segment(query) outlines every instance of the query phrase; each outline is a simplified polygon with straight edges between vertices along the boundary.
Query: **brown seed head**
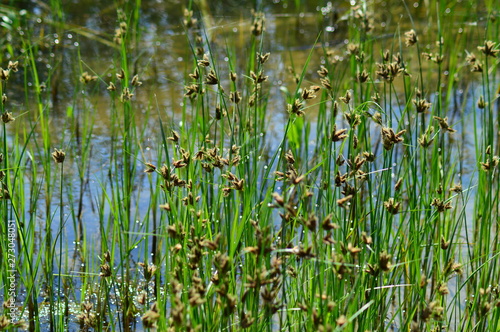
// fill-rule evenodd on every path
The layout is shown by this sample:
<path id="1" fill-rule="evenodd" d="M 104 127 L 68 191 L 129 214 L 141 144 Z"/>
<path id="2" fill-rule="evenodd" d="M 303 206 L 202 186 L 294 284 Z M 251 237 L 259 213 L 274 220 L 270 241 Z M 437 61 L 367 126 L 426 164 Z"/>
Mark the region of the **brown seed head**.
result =
<path id="1" fill-rule="evenodd" d="M 478 46 L 478 50 L 484 53 L 486 56 L 497 57 L 497 56 L 500 51 L 500 50 L 496 48 L 496 43 L 492 41 L 485 41 L 484 46 Z"/>
<path id="2" fill-rule="evenodd" d="M 427 100 L 426 99 L 416 98 L 418 99 L 413 99 L 413 103 L 416 107 L 417 114 L 418 113 L 423 113 L 428 111 L 432 105 L 431 103 L 427 102 Z"/>
<path id="3" fill-rule="evenodd" d="M 257 55 L 258 57 L 258 61 L 262 64 L 264 64 L 269 59 L 270 53 L 268 52 L 269 53 L 262 54 L 258 53 Z"/>
<path id="4" fill-rule="evenodd" d="M 142 85 L 142 83 L 139 79 L 138 75 L 134 75 L 131 82 L 132 86 L 136 86 L 137 87 Z"/>
<path id="5" fill-rule="evenodd" d="M 1 68 L 0 69 L 0 80 L 4 81 L 8 80 L 10 73 L 9 69 L 5 70 Z"/>
<path id="6" fill-rule="evenodd" d="M 391 261 L 392 256 L 390 255 L 385 251 L 384 251 L 380 253 L 379 258 L 379 266 L 382 271 L 387 272 L 390 270 L 392 265 L 390 261 Z"/>
<path id="7" fill-rule="evenodd" d="M 234 91 L 236 92 L 230 92 L 230 100 L 236 104 L 238 104 L 241 100 L 242 99 L 241 95 L 239 91 Z"/>
<path id="8" fill-rule="evenodd" d="M 342 129 L 338 130 L 337 131 L 336 126 L 335 124 L 332 132 L 331 139 L 334 143 L 335 142 L 341 141 L 348 137 L 348 135 L 344 133 L 348 132 L 347 131 L 347 129 Z"/>
<path id="9" fill-rule="evenodd" d="M 151 307 L 141 318 L 142 321 L 145 328 L 149 329 L 151 328 L 155 329 L 157 326 L 156 324 L 160 316 L 158 308 L 156 301 Z"/>
<path id="10" fill-rule="evenodd" d="M 4 123 L 8 123 L 14 121 L 15 119 L 12 115 L 12 113 L 8 112 L 6 112 L 2 114 L 2 120 Z"/>
<path id="11" fill-rule="evenodd" d="M 121 68 L 119 73 L 116 74 L 116 76 L 118 79 L 123 80 L 125 77 L 125 70 L 124 72 L 123 68 Z"/>
<path id="12" fill-rule="evenodd" d="M 479 98 L 478 102 L 477 103 L 477 107 L 480 109 L 484 109 L 486 107 L 486 103 L 482 95 Z"/>
<path id="13" fill-rule="evenodd" d="M 406 38 L 405 41 L 406 46 L 408 47 L 412 46 L 416 44 L 418 40 L 417 35 L 414 29 L 410 29 L 412 30 L 406 32 L 405 35 Z"/>
<path id="14" fill-rule="evenodd" d="M 396 203 L 394 198 L 389 198 L 387 202 L 386 200 L 384 203 L 384 206 L 388 212 L 394 215 L 398 213 L 401 206 L 401 202 L 398 202 Z"/>
<path id="15" fill-rule="evenodd" d="M 96 81 L 98 77 L 96 76 L 91 75 L 87 72 L 83 72 L 80 77 L 80 81 L 85 84 L 87 84 L 92 81 Z"/>
<path id="16" fill-rule="evenodd" d="M 358 72 L 356 77 L 357 81 L 361 83 L 365 83 L 368 79 L 369 78 L 369 74 L 365 71 L 367 70 L 363 70 L 362 72 Z"/>
<path id="17" fill-rule="evenodd" d="M 129 88 L 127 87 L 125 87 L 122 92 L 121 97 L 120 95 L 120 100 L 123 102 L 129 101 L 132 97 L 134 94 L 131 93 Z"/>
<path id="18" fill-rule="evenodd" d="M 116 87 L 113 82 L 110 82 L 107 88 L 107 90 L 111 91 L 115 91 L 116 89 Z"/>
<path id="19" fill-rule="evenodd" d="M 219 81 L 214 70 L 212 68 L 209 73 L 207 75 L 205 81 L 206 84 L 211 85 L 217 85 Z"/>
<path id="20" fill-rule="evenodd" d="M 437 120 L 441 128 L 442 129 L 451 133 L 457 132 L 456 131 L 456 130 L 451 128 L 449 124 L 448 123 L 448 119 L 447 117 L 443 118 L 441 118 L 437 116 L 433 116 L 434 119 Z"/>
<path id="21" fill-rule="evenodd" d="M 323 78 L 321 78 L 320 81 L 324 88 L 328 90 L 332 90 L 333 88 L 333 86 L 332 86 L 329 78 L 327 77 Z"/>
<path id="22" fill-rule="evenodd" d="M 61 150 L 55 149 L 55 150 L 52 154 L 52 156 L 53 160 L 57 163 L 63 163 L 65 159 L 65 153 Z"/>
<path id="23" fill-rule="evenodd" d="M 18 66 L 19 62 L 18 61 L 12 62 L 13 61 L 9 61 L 8 66 L 8 70 L 12 71 L 13 72 L 17 72 L 18 70 Z"/>

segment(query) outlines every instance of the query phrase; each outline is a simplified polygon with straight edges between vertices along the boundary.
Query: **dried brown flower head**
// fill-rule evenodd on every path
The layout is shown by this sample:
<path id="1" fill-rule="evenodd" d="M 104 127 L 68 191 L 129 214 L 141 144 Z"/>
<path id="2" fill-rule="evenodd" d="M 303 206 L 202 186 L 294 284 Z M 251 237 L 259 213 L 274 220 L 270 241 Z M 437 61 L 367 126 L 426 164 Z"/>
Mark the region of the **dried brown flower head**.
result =
<path id="1" fill-rule="evenodd" d="M 80 77 L 80 81 L 85 84 L 88 84 L 89 82 L 96 81 L 98 77 L 96 76 L 91 75 L 87 72 L 83 72 Z"/>
<path id="2" fill-rule="evenodd" d="M 257 54 L 258 60 L 261 64 L 264 64 L 269 59 L 270 53 L 268 52 L 269 53 L 261 54 L 259 53 Z"/>
<path id="3" fill-rule="evenodd" d="M 334 143 L 335 142 L 341 141 L 348 137 L 347 133 L 346 135 L 347 129 L 341 129 L 337 130 L 336 128 L 336 124 L 335 124 L 332 132 L 331 139 Z"/>
<path id="4" fill-rule="evenodd" d="M 405 35 L 405 45 L 408 47 L 412 46 L 416 44 L 418 40 L 417 35 L 414 29 L 410 29 L 412 30 L 406 32 Z"/>
<path id="5" fill-rule="evenodd" d="M 318 75 L 322 78 L 324 78 L 328 76 L 328 69 L 326 67 L 322 66 L 321 65 L 320 70 L 317 71 Z"/>
<path id="6" fill-rule="evenodd" d="M 389 198 L 388 200 L 384 202 L 384 206 L 388 212 L 394 215 L 398 213 L 401 206 L 401 202 L 395 202 L 395 199 L 393 198 Z"/>
<path id="7" fill-rule="evenodd" d="M 52 154 L 52 156 L 53 160 L 57 163 L 63 163 L 65 159 L 65 154 L 63 150 L 55 149 L 55 150 Z"/>
<path id="8" fill-rule="evenodd" d="M 416 108 L 417 113 L 424 113 L 428 111 L 432 105 L 431 103 L 427 102 L 427 100 L 425 99 L 418 98 L 412 100 L 413 104 L 417 107 Z"/>
<path id="9" fill-rule="evenodd" d="M 391 150 L 395 144 L 396 144 L 403 141 L 404 140 L 402 136 L 406 131 L 407 130 L 402 130 L 397 133 L 393 133 L 395 132 L 390 128 L 384 127 L 382 127 L 381 132 L 382 133 L 383 145 L 386 150 Z"/>
<path id="10" fill-rule="evenodd" d="M 477 107 L 480 109 L 484 109 L 486 107 L 486 103 L 482 95 L 479 98 L 478 102 L 477 103 Z"/>
<path id="11" fill-rule="evenodd" d="M 456 131 L 456 130 L 451 128 L 449 124 L 448 123 L 448 119 L 447 117 L 443 118 L 441 118 L 437 116 L 433 116 L 434 119 L 437 120 L 441 128 L 442 129 L 451 133 L 457 132 Z"/>
<path id="12" fill-rule="evenodd" d="M 10 70 L 6 70 L 2 68 L 0 68 L 0 80 L 4 81 L 8 80 L 10 74 Z"/>
<path id="13" fill-rule="evenodd" d="M 113 82 L 110 82 L 107 88 L 107 90 L 112 91 L 116 91 L 116 87 Z"/>
<path id="14" fill-rule="evenodd" d="M 363 72 L 358 72 L 356 78 L 358 82 L 363 83 L 367 82 L 369 75 L 367 71 L 365 70 L 361 71 Z"/>
<path id="15" fill-rule="evenodd" d="M 496 57 L 500 51 L 500 50 L 496 48 L 496 43 L 492 41 L 485 41 L 484 46 L 478 46 L 478 50 L 482 52 L 487 56 Z"/>
<path id="16" fill-rule="evenodd" d="M 214 70 L 212 68 L 209 73 L 207 75 L 205 79 L 205 84 L 212 85 L 217 85 L 219 81 Z"/>
<path id="17" fill-rule="evenodd" d="M 132 97 L 134 94 L 131 93 L 129 88 L 127 87 L 125 87 L 122 92 L 121 97 L 120 95 L 120 100 L 123 102 L 129 101 Z"/>
<path id="18" fill-rule="evenodd" d="M 239 91 L 234 91 L 236 92 L 230 92 L 230 97 L 229 95 L 230 100 L 236 104 L 238 104 L 241 100 L 242 99 L 241 95 Z"/>
<path id="19" fill-rule="evenodd" d="M 150 328 L 155 328 L 157 327 L 156 323 L 160 317 L 158 306 L 156 302 L 155 302 L 147 312 L 141 317 L 144 327 L 149 329 Z"/>
<path id="20" fill-rule="evenodd" d="M 2 114 L 2 120 L 4 123 L 8 123 L 14 121 L 15 121 L 15 119 L 12 115 L 12 113 L 8 112 L 6 112 Z"/>
<path id="21" fill-rule="evenodd" d="M 254 36 L 260 36 L 263 32 L 265 30 L 264 25 L 265 21 L 265 17 L 263 12 L 255 12 L 254 15 L 252 27 L 251 31 Z"/>
<path id="22" fill-rule="evenodd" d="M 138 75 L 134 75 L 131 81 L 132 86 L 133 86 L 137 87 L 142 85 L 142 83 L 139 79 Z"/>
<path id="23" fill-rule="evenodd" d="M 294 104 L 289 104 L 287 105 L 287 109 L 290 114 L 294 114 L 300 117 L 301 116 L 302 116 L 305 114 L 302 109 L 303 108 L 303 104 L 301 100 L 299 99 L 294 99 L 296 100 L 292 103 Z"/>
<path id="24" fill-rule="evenodd" d="M 13 72 L 17 72 L 18 71 L 18 67 L 19 63 L 18 61 L 12 62 L 14 61 L 9 61 L 8 66 L 8 70 Z"/>
<path id="25" fill-rule="evenodd" d="M 444 201 L 439 198 L 434 198 L 431 203 L 431 206 L 434 206 L 437 210 L 439 212 L 443 212 L 446 210 L 451 209 L 453 208 L 450 201 Z"/>
<path id="26" fill-rule="evenodd" d="M 391 260 L 392 256 L 385 251 L 384 251 L 380 253 L 379 258 L 379 266 L 382 271 L 387 272 L 391 269 L 392 263 L 391 265 Z"/>

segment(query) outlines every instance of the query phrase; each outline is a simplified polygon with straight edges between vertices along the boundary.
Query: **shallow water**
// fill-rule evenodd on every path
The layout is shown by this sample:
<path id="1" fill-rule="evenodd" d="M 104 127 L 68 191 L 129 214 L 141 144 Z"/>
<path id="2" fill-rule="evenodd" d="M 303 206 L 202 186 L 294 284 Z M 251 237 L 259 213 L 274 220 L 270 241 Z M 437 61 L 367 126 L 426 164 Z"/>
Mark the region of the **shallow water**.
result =
<path id="1" fill-rule="evenodd" d="M 77 239 L 72 219 L 80 193 L 83 225 L 89 241 L 96 248 L 100 248 L 98 205 L 97 197 L 111 189 L 108 178 L 117 174 L 110 174 L 111 145 L 110 131 L 115 126 L 110 113 L 110 101 L 107 84 L 115 72 L 117 47 L 113 42 L 113 34 L 117 27 L 116 6 L 106 1 L 64 1 L 64 20 L 58 24 L 56 15 L 50 15 L 48 5 L 27 1 L 16 3 L 16 7 L 26 9 L 25 18 L 31 22 L 31 39 L 39 42 L 40 48 L 37 57 L 41 82 L 51 79 L 46 107 L 50 108 L 51 144 L 55 147 L 73 146 L 86 140 L 73 134 L 74 124 L 70 123 L 68 114 L 98 114 L 91 136 L 93 145 L 90 156 L 71 155 L 65 170 L 65 193 L 72 192 L 72 197 L 65 196 L 66 252 L 74 252 Z M 293 77 L 288 70 L 291 65 L 299 74 L 310 53 L 312 65 L 307 68 L 306 80 L 312 84 L 319 84 L 316 72 L 325 61 L 325 50 L 332 50 L 340 61 L 346 56 L 347 26 L 345 15 L 355 6 L 357 1 L 333 3 L 322 1 L 305 1 L 299 9 L 290 1 L 269 1 L 261 6 L 267 21 L 261 49 L 272 54 L 265 70 L 269 80 L 269 124 L 266 138 L 271 149 L 277 146 L 276 138 L 283 131 L 287 116 L 286 107 L 287 92 L 294 89 Z M 134 100 L 137 120 L 146 122 L 141 159 L 135 162 L 140 172 L 144 162 L 157 162 L 160 139 L 158 116 L 175 129 L 188 127 L 182 116 L 185 73 L 192 71 L 193 63 L 189 37 L 182 23 L 183 4 L 177 1 L 144 1 L 141 8 L 140 30 L 136 46 L 130 59 L 143 84 L 137 91 Z M 228 49 L 235 53 L 236 60 L 248 58 L 253 1 L 206 2 L 195 2 L 195 16 L 204 23 L 201 32 L 208 41 L 205 45 L 220 65 L 221 77 L 227 77 Z M 428 15 L 429 9 L 417 2 L 408 3 L 407 9 L 397 1 L 372 1 L 367 4 L 373 11 L 374 28 L 369 37 L 373 44 L 374 54 L 381 54 L 386 49 L 399 49 L 403 32 L 413 27 L 418 31 L 426 51 L 435 52 L 437 26 Z M 448 94 L 454 98 L 457 110 L 449 113 L 450 121 L 460 131 L 472 134 L 474 109 L 480 90 L 472 78 Z M 460 17 L 456 26 L 450 19 L 446 28 L 457 30 L 456 38 L 467 38 L 467 49 L 474 50 L 482 41 L 480 29 L 484 22 L 468 21 L 467 17 L 472 9 L 479 12 L 485 9 L 457 1 L 451 8 L 442 9 L 444 14 Z M 16 89 L 9 90 L 9 99 L 24 115 L 19 117 L 15 124 L 17 132 L 35 122 L 38 115 L 30 113 L 34 101 L 29 97 L 24 99 L 23 78 L 19 74 L 19 78 L 11 80 Z M 149 177 L 144 174 L 135 183 L 137 196 L 132 213 L 136 218 L 137 230 L 142 230 L 143 214 L 151 205 Z M 465 155 L 461 183 L 474 183 L 475 152 L 470 137 L 457 138 L 466 144 L 454 152 Z M 97 81 L 84 86 L 77 82 L 83 70 L 99 77 Z M 436 70 L 424 63 L 424 78 L 431 84 L 436 84 Z M 35 218 L 40 233 L 44 233 L 45 207 L 39 207 Z M 311 104 L 305 117 L 311 121 L 319 105 Z M 89 169 L 77 170 L 82 158 L 90 158 Z M 404 107 L 396 103 L 386 106 L 393 109 L 397 118 Z M 70 264 L 75 274 L 82 263 L 77 256 Z M 36 162 L 36 155 L 26 163 L 42 172 L 42 166 Z M 87 182 L 83 185 L 76 180 L 78 171 L 84 172 Z M 232 64 L 238 72 L 244 72 L 245 62 Z M 144 248 L 140 247 L 131 254 L 137 259 Z M 404 86 L 396 84 L 396 94 L 403 94 Z M 407 10 L 411 13 L 414 26 L 407 18 Z M 458 111 L 463 103 L 466 107 L 463 115 Z M 311 132 L 315 133 L 316 123 L 311 122 Z M 449 74 L 449 69 L 443 68 L 443 78 Z M 444 79 L 441 91 L 446 92 L 447 87 Z M 35 127 L 34 136 L 40 140 L 40 135 Z M 307 144 L 316 145 L 315 136 Z M 110 214 L 110 207 L 105 207 L 104 214 Z M 60 207 L 55 202 L 51 209 L 56 210 Z M 75 95 L 81 103 L 73 103 Z M 10 137 L 10 144 L 15 144 L 14 138 Z M 53 223 L 58 226 L 58 215 Z M 411 64 L 418 65 L 414 59 Z"/>

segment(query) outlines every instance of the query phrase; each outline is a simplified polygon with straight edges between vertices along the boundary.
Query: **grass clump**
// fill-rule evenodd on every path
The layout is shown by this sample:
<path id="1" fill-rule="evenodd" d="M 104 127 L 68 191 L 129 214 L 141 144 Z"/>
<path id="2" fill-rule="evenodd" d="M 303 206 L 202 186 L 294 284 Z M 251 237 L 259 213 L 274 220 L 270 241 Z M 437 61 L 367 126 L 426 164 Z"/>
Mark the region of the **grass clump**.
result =
<path id="1" fill-rule="evenodd" d="M 438 0 L 409 7 L 404 3 L 366 1 L 356 5 L 308 9 L 308 2 L 282 2 L 282 9 L 265 3 L 227 31 L 212 26 L 217 9 L 206 3 L 189 2 L 175 12 L 182 31 L 176 40 L 184 51 L 166 60 L 152 32 L 154 8 L 135 0 L 117 4 L 106 35 L 74 25 L 71 6 L 51 0 L 51 14 L 34 14 L 18 7 L 0 7 L 9 20 L 0 59 L 6 69 L 0 69 L 1 90 L 2 150 L 0 155 L 1 253 L 0 293 L 5 304 L 0 316 L 0 330 L 167 331 L 265 330 L 270 331 L 436 331 L 440 330 L 497 331 L 500 323 L 498 223 L 499 167 L 498 106 L 498 18 L 491 2 L 446 5 Z M 276 32 L 281 17 L 299 28 L 312 20 L 313 37 L 303 41 L 300 33 L 285 42 Z M 390 6 L 404 18 L 396 23 L 377 11 L 378 6 Z M 107 57 L 92 58 L 85 48 L 92 43 Z M 332 30 L 341 35 L 342 42 L 332 41 Z M 305 50 L 286 45 L 307 42 Z M 15 33 L 21 37 L 15 41 L 8 35 Z"/>

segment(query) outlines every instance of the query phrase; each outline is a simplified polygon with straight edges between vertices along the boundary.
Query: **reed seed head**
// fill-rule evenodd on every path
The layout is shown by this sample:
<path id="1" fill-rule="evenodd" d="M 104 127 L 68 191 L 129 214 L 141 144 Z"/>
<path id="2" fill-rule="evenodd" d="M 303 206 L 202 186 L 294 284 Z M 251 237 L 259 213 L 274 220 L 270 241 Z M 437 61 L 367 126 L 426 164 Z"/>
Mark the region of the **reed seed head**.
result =
<path id="1" fill-rule="evenodd" d="M 151 306 L 151 307 L 141 318 L 144 327 L 148 329 L 153 328 L 153 329 L 157 328 L 157 324 L 156 324 L 160 317 L 158 306 L 156 302 Z"/>
<path id="2" fill-rule="evenodd" d="M 486 103 L 482 95 L 479 98 L 478 102 L 477 103 L 477 107 L 480 109 L 484 109 L 486 107 Z"/>
<path id="3" fill-rule="evenodd" d="M 440 295 L 445 295 L 449 294 L 449 290 L 446 283 L 444 282 L 440 284 L 438 288 L 438 293 L 439 291 Z"/>
<path id="4" fill-rule="evenodd" d="M 142 83 L 139 79 L 138 75 L 134 75 L 131 81 L 131 85 L 137 87 L 141 86 L 142 84 Z"/>
<path id="5" fill-rule="evenodd" d="M 150 163 L 145 163 L 146 169 L 143 171 L 146 173 L 151 173 L 155 172 L 156 168 L 156 166 Z"/>
<path id="6" fill-rule="evenodd" d="M 264 25 L 265 21 L 265 17 L 263 12 L 254 12 L 253 15 L 254 16 L 251 31 L 254 36 L 260 36 L 265 30 Z"/>
<path id="7" fill-rule="evenodd" d="M 346 325 L 348 321 L 346 316 L 344 315 L 339 316 L 336 320 L 336 325 L 340 327 Z"/>
<path id="8" fill-rule="evenodd" d="M 128 87 L 124 87 L 122 93 L 120 97 L 120 100 L 123 102 L 130 101 L 133 95 Z"/>
<path id="9" fill-rule="evenodd" d="M 472 65 L 475 64 L 477 59 L 474 53 L 468 53 L 466 57 L 466 61 L 470 64 Z"/>
<path id="10" fill-rule="evenodd" d="M 332 90 L 333 88 L 333 86 L 332 86 L 329 78 L 327 77 L 323 78 L 321 78 L 320 81 L 324 88 L 328 90 Z"/>
<path id="11" fill-rule="evenodd" d="M 91 75 L 87 72 L 83 72 L 80 77 L 80 82 L 87 84 L 93 81 L 96 81 L 98 77 L 93 75 Z"/>
<path id="12" fill-rule="evenodd" d="M 4 315 L 0 315 L 0 330 L 5 330 L 11 325 L 11 321 Z"/>
<path id="13" fill-rule="evenodd" d="M 322 78 L 324 78 L 328 76 L 328 69 L 326 67 L 322 66 L 321 65 L 320 70 L 317 71 L 318 75 Z"/>
<path id="14" fill-rule="evenodd" d="M 361 71 L 363 72 L 358 72 L 356 76 L 357 81 L 361 83 L 364 83 L 368 81 L 369 75 L 367 71 L 365 70 Z"/>
<path id="15" fill-rule="evenodd" d="M 405 35 L 406 39 L 405 40 L 405 45 L 408 47 L 412 46 L 416 44 L 418 40 L 417 35 L 414 29 L 410 29 L 412 30 L 406 32 Z"/>
<path id="16" fill-rule="evenodd" d="M 350 201 L 353 197 L 353 195 L 349 195 L 345 197 L 337 200 L 337 205 L 341 207 L 345 207 L 345 204 Z"/>
<path id="17" fill-rule="evenodd" d="M 331 139 L 334 143 L 335 142 L 341 141 L 348 137 L 347 133 L 346 135 L 347 129 L 343 129 L 337 130 L 336 128 L 336 124 L 335 124 L 332 132 Z"/>
<path id="18" fill-rule="evenodd" d="M 233 83 L 234 82 L 237 80 L 237 75 L 236 73 L 231 71 L 230 74 L 230 79 Z"/>
<path id="19" fill-rule="evenodd" d="M 116 73 L 116 77 L 120 80 L 123 80 L 124 79 L 126 75 L 125 76 L 125 72 L 123 68 L 122 67 L 118 73 Z"/>
<path id="20" fill-rule="evenodd" d="M 479 46 L 477 47 L 479 51 L 480 51 L 487 56 L 496 57 L 500 51 L 500 50 L 496 48 L 496 43 L 492 41 L 485 41 L 484 46 Z"/>
<path id="21" fill-rule="evenodd" d="M 303 89 L 302 94 L 301 96 L 303 100 L 307 100 L 316 98 L 316 95 L 315 95 L 313 90 L 305 89 Z"/>
<path id="22" fill-rule="evenodd" d="M 63 163 L 65 159 L 65 152 L 63 150 L 55 149 L 55 150 L 52 154 L 52 156 L 53 160 L 57 163 Z"/>
<path id="23" fill-rule="evenodd" d="M 395 202 L 395 199 L 393 198 L 389 198 L 388 200 L 384 202 L 384 206 L 388 212 L 394 215 L 398 213 L 401 206 L 401 202 Z"/>
<path id="24" fill-rule="evenodd" d="M 369 236 L 366 232 L 362 232 L 361 234 L 361 238 L 363 243 L 369 245 L 373 244 L 373 240 L 371 236 Z"/>
<path id="25" fill-rule="evenodd" d="M 450 188 L 450 191 L 458 193 L 461 193 L 463 189 L 462 190 L 462 185 L 459 183 L 458 183 L 454 185 Z"/>
<path id="26" fill-rule="evenodd" d="M 353 43 L 349 43 L 347 46 L 347 53 L 351 55 L 358 55 L 360 50 L 360 48 L 359 44 Z"/>
<path id="27" fill-rule="evenodd" d="M 235 92 L 230 92 L 230 97 L 229 95 L 230 100 L 236 104 L 238 104 L 241 100 L 242 99 L 241 95 L 239 91 L 233 91 Z"/>
<path id="28" fill-rule="evenodd" d="M 290 114 L 294 114 L 299 117 L 303 116 L 305 114 L 302 110 L 303 104 L 301 100 L 299 99 L 294 99 L 296 100 L 292 103 L 294 104 L 289 104 L 287 105 L 287 109 Z"/>
<path id="29" fill-rule="evenodd" d="M 448 132 L 453 133 L 457 131 L 449 126 L 451 125 L 448 124 L 448 119 L 447 117 L 443 118 L 441 118 L 437 116 L 433 116 L 434 119 L 437 120 L 441 128 L 442 129 Z"/>
<path id="30" fill-rule="evenodd" d="M 434 198 L 431 203 L 431 206 L 434 206 L 437 210 L 439 212 L 443 212 L 445 211 L 453 208 L 450 201 L 444 201 L 439 198 Z"/>
<path id="31" fill-rule="evenodd" d="M 184 15 L 183 23 L 188 29 L 193 28 L 198 22 L 198 20 L 192 16 L 194 14 L 192 10 L 184 9 L 184 10 L 183 17 Z"/>
<path id="32" fill-rule="evenodd" d="M 100 276 L 106 278 L 112 275 L 111 267 L 110 267 L 108 263 L 105 263 L 101 265 L 100 268 L 101 269 Z"/>
<path id="33" fill-rule="evenodd" d="M 8 80 L 10 73 L 10 71 L 8 69 L 6 70 L 2 68 L 0 68 L 0 80 L 4 81 Z"/>
<path id="34" fill-rule="evenodd" d="M 379 258 L 379 266 L 382 271 L 386 272 L 390 271 L 392 264 L 391 265 L 391 260 L 392 256 L 390 255 L 385 251 L 384 251 L 380 253 Z"/>
<path id="35" fill-rule="evenodd" d="M 390 128 L 384 127 L 382 127 L 381 131 L 383 143 L 384 148 L 387 150 L 391 150 L 395 144 L 396 144 L 403 141 L 404 140 L 402 136 L 406 131 L 407 130 L 402 130 L 397 133 L 393 133 L 395 132 Z"/>
<path id="36" fill-rule="evenodd" d="M 417 107 L 416 108 L 417 113 L 424 113 L 428 111 L 432 105 L 431 103 L 427 102 L 427 100 L 425 99 L 418 98 L 412 100 L 413 104 Z"/>
<path id="37" fill-rule="evenodd" d="M 481 63 L 479 62 L 475 62 L 477 63 L 474 63 L 471 69 L 471 72 L 483 72 L 483 67 Z"/>
<path id="38" fill-rule="evenodd" d="M 340 100 L 344 103 L 348 105 L 351 99 L 351 91 L 349 90 L 347 90 L 345 96 L 343 97 L 339 97 Z"/>
<path id="39" fill-rule="evenodd" d="M 444 237 L 445 236 L 441 236 L 440 242 L 440 246 L 442 250 L 447 250 L 449 247 L 451 242 L 446 240 Z"/>
<path id="40" fill-rule="evenodd" d="M 396 192 L 399 191 L 403 183 L 403 179 L 401 176 L 396 183 L 394 187 L 394 189 Z"/>
<path id="41" fill-rule="evenodd" d="M 7 123 L 15 121 L 15 119 L 12 115 L 12 113 L 8 112 L 6 112 L 2 114 L 2 121 L 5 123 Z"/>
<path id="42" fill-rule="evenodd" d="M 18 61 L 9 61 L 8 66 L 8 70 L 13 72 L 17 72 L 18 71 L 18 67 L 19 63 Z"/>
<path id="43" fill-rule="evenodd" d="M 212 85 L 216 85 L 220 82 L 219 81 L 214 70 L 212 68 L 209 73 L 207 75 L 205 79 L 205 84 Z"/>
<path id="44" fill-rule="evenodd" d="M 257 53 L 258 61 L 262 64 L 264 64 L 269 58 L 270 54 L 269 52 L 264 54 Z"/>

